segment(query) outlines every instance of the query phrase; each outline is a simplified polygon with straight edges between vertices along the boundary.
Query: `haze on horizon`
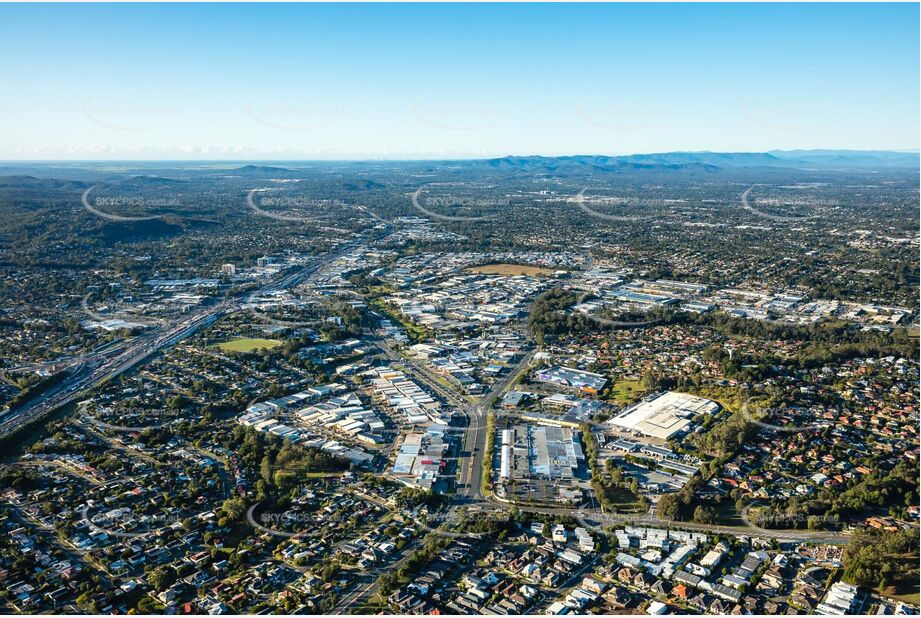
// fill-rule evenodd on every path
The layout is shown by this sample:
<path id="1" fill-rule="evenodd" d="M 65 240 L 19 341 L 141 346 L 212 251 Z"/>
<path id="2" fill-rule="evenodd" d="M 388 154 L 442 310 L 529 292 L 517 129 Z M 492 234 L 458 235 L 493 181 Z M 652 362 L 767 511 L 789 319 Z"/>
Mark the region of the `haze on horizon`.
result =
<path id="1" fill-rule="evenodd" d="M 679 151 L 744 152 L 795 149 L 917 150 L 919 145 L 919 8 L 918 4 L 703 5 L 381 5 L 42 5 L 0 4 L 0 75 L 6 96 L 0 98 L 1 160 L 203 160 L 388 159 L 473 158 L 512 155 L 624 154 Z"/>

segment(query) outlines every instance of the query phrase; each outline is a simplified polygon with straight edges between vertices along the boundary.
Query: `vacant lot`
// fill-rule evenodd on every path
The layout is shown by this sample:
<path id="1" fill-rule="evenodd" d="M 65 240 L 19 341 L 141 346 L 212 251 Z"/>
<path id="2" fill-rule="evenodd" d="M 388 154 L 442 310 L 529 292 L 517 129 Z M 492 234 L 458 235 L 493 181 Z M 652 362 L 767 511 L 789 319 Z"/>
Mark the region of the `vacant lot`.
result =
<path id="1" fill-rule="evenodd" d="M 646 389 L 643 386 L 642 381 L 638 380 L 628 380 L 620 380 L 613 386 L 611 391 L 614 398 L 619 404 L 627 404 L 635 402 L 644 394 Z"/>
<path id="2" fill-rule="evenodd" d="M 897 585 L 888 587 L 880 592 L 885 596 L 911 604 L 918 605 L 921 600 L 921 593 L 919 593 L 919 583 L 915 581 L 901 580 Z"/>
<path id="3" fill-rule="evenodd" d="M 644 511 L 646 507 L 646 503 L 639 494 L 634 494 L 629 488 L 622 486 L 609 486 L 605 487 L 605 496 L 608 502 L 617 512 L 622 513 L 640 512 Z"/>
<path id="4" fill-rule="evenodd" d="M 473 267 L 467 270 L 474 273 L 487 274 L 514 275 L 545 275 L 550 274 L 555 271 L 550 269 L 532 266 L 512 264 L 506 264 L 492 264 Z"/>
<path id="5" fill-rule="evenodd" d="M 247 353 L 262 348 L 270 349 L 282 344 L 280 340 L 257 338 L 241 338 L 217 344 L 223 351 L 232 352 L 240 352 Z"/>

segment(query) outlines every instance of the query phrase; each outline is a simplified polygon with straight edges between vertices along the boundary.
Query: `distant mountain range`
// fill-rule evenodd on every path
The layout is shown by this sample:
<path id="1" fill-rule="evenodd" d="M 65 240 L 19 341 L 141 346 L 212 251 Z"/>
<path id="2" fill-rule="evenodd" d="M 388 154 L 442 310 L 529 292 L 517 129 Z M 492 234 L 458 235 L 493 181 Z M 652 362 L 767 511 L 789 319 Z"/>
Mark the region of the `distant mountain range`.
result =
<path id="1" fill-rule="evenodd" d="M 756 167 L 811 169 L 836 169 L 905 168 L 918 169 L 921 162 L 918 152 L 827 150 L 793 150 L 787 151 L 723 153 L 713 152 L 673 152 L 619 156 L 582 155 L 554 157 L 530 156 L 509 156 L 486 161 L 490 166 L 497 169 L 517 169 L 523 171 L 560 171 L 565 169 L 606 172 L 637 170 L 691 170 L 714 171 L 725 168 L 751 168 Z"/>
<path id="2" fill-rule="evenodd" d="M 617 157 L 582 155 L 574 156 L 548 157 L 538 156 L 512 156 L 488 160 L 488 165 L 498 170 L 509 170 L 549 172 L 571 171 L 600 172 L 648 171 L 670 169 L 696 169 L 706 171 L 718 171 L 720 166 L 702 161 L 683 160 L 649 159 L 636 158 L 645 155 L 637 155 L 625 157 Z"/>
<path id="3" fill-rule="evenodd" d="M 676 173 L 706 176 L 722 172 L 748 175 L 755 173 L 776 175 L 795 170 L 802 173 L 817 172 L 889 170 L 903 172 L 918 171 L 921 160 L 918 152 L 837 150 L 773 150 L 766 152 L 670 152 L 616 156 L 594 155 L 548 156 L 509 156 L 487 159 L 404 160 L 398 161 L 313 161 L 305 167 L 305 161 L 239 162 L 165 162 L 161 161 L 118 163 L 119 170 L 113 172 L 111 162 L 0 162 L 0 186 L 37 182 L 35 177 L 77 180 L 94 183 L 105 182 L 121 183 L 126 187 L 151 188 L 181 186 L 185 181 L 210 176 L 231 176 L 258 181 L 275 178 L 303 178 L 308 171 L 331 166 L 346 173 L 385 172 L 389 169 L 408 170 L 422 168 L 428 173 L 454 174 L 467 172 L 506 175 L 546 174 L 572 177 L 596 174 L 639 174 L 665 175 Z M 345 185 L 348 190 L 365 191 L 383 188 L 379 181 L 353 178 Z"/>
<path id="4" fill-rule="evenodd" d="M 805 165 L 815 164 L 833 167 L 842 166 L 883 167 L 902 167 L 919 168 L 919 152 L 871 151 L 829 150 L 791 150 L 789 151 L 772 151 L 767 153 L 785 161 L 797 161 Z"/>

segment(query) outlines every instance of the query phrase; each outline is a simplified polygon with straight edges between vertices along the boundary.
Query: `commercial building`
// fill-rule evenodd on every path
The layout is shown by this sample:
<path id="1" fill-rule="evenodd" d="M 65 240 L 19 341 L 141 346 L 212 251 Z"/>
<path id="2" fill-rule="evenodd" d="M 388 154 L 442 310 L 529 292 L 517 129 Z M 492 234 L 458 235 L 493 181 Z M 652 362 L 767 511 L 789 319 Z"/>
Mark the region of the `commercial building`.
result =
<path id="1" fill-rule="evenodd" d="M 446 424 L 440 413 L 441 404 L 401 371 L 388 367 L 370 370 L 366 375 L 375 376 L 371 382 L 377 400 L 385 405 L 396 414 L 398 418 L 409 424 L 425 424 L 431 422 Z"/>
<path id="2" fill-rule="evenodd" d="M 577 440 L 575 433 L 569 428 L 527 425 L 518 425 L 511 429 L 503 430 L 501 436 L 501 468 L 500 477 L 504 479 L 514 478 L 535 478 L 565 480 L 571 480 L 584 456 L 581 445 Z"/>
<path id="3" fill-rule="evenodd" d="M 528 431 L 529 435 L 531 472 L 533 476 L 541 476 L 568 481 L 572 479 L 578 467 L 578 462 L 584 458 L 580 444 L 576 440 L 572 430 L 564 427 L 532 427 Z"/>
<path id="4" fill-rule="evenodd" d="M 552 367 L 554 368 L 545 369 L 538 372 L 536 378 L 539 381 L 551 383 L 573 388 L 577 388 L 589 393 L 596 393 L 602 389 L 607 382 L 607 378 L 600 374 L 564 367 Z"/>
<path id="5" fill-rule="evenodd" d="M 444 456 L 448 447 L 442 427 L 435 425 L 424 431 L 411 432 L 405 436 L 397 454 L 391 473 L 396 480 L 404 484 L 431 490 L 437 482 L 444 467 Z"/>
<path id="6" fill-rule="evenodd" d="M 688 430 L 692 423 L 692 419 L 702 414 L 713 414 L 719 409 L 719 405 L 711 400 L 677 392 L 665 392 L 645 399 L 609 420 L 608 422 L 616 428 L 637 432 L 644 435 L 665 440 Z"/>

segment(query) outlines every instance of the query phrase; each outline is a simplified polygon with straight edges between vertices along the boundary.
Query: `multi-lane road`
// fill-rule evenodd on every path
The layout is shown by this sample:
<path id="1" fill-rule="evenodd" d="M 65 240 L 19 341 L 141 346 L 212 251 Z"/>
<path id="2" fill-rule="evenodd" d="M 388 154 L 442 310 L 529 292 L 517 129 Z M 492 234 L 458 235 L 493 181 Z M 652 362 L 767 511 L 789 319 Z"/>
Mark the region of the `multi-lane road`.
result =
<path id="1" fill-rule="evenodd" d="M 537 350 L 532 351 L 519 361 L 506 378 L 495 384 L 489 392 L 474 403 L 441 384 L 437 380 L 424 365 L 402 357 L 383 342 L 378 340 L 377 345 L 390 360 L 400 362 L 410 374 L 464 414 L 467 420 L 457 465 L 458 474 L 452 509 L 477 503 L 500 509 L 508 509 L 512 505 L 482 491 L 483 466 L 493 464 L 486 461 L 487 415 L 497 399 L 513 385 L 522 372 L 529 368 Z M 586 520 L 587 525 L 600 527 L 630 522 L 657 527 L 674 527 L 717 534 L 728 534 L 738 536 L 756 536 L 784 541 L 846 543 L 849 537 L 846 533 L 831 531 L 779 530 L 764 529 L 751 524 L 732 526 L 678 522 L 657 517 L 654 512 L 645 515 L 604 513 L 594 503 L 591 508 L 577 509 L 566 507 L 541 507 L 530 505 L 517 505 L 519 510 L 560 515 L 577 515 Z"/>
<path id="2" fill-rule="evenodd" d="M 4 437 L 78 399 L 87 391 L 125 372 L 217 320 L 225 313 L 237 311 L 245 307 L 245 302 L 238 299 L 227 299 L 199 311 L 178 321 L 126 342 L 122 345 L 83 358 L 72 367 L 67 378 L 18 409 L 10 411 L 0 419 L 0 437 Z M 413 377 L 429 388 L 466 417 L 461 449 L 457 464 L 457 481 L 452 508 L 478 503 L 509 509 L 509 505 L 482 491 L 483 466 L 493 462 L 485 462 L 489 412 L 496 401 L 530 365 L 537 349 L 525 355 L 504 379 L 494 384 L 487 394 L 474 401 L 444 385 L 423 365 L 400 355 L 381 339 L 375 338 L 374 343 L 389 360 L 400 363 Z M 845 542 L 847 537 L 841 533 L 769 530 L 748 526 L 718 526 L 681 522 L 680 527 L 720 533 L 757 535 L 784 540 L 808 540 L 830 542 Z M 356 241 L 345 245 L 307 266 L 287 274 L 255 291 L 254 295 L 290 288 L 300 283 L 324 266 L 359 246 L 362 242 Z M 582 512 L 603 525 L 625 520 L 622 516 L 601 513 L 591 509 Z M 571 514 L 574 510 L 563 508 L 519 507 L 527 510 Z M 652 525 L 669 526 L 675 522 L 648 516 L 640 519 Z"/>
<path id="3" fill-rule="evenodd" d="M 68 377 L 24 405 L 8 412 L 0 420 L 0 438 L 10 435 L 19 429 L 44 417 L 66 405 L 75 401 L 87 391 L 125 372 L 217 320 L 223 314 L 241 309 L 244 303 L 236 299 L 228 299 L 202 309 L 171 324 L 164 326 L 131 340 L 120 348 L 114 348 L 108 353 L 85 359 L 71 368 Z M 319 269 L 357 247 L 360 243 L 350 242 L 309 265 L 287 274 L 254 292 L 258 294 L 289 288 L 301 282 Z"/>
<path id="4" fill-rule="evenodd" d="M 232 304 L 226 301 L 198 312 L 174 324 L 133 340 L 116 354 L 82 362 L 70 370 L 70 375 L 62 381 L 23 406 L 9 412 L 0 424 L 0 437 L 5 436 L 30 423 L 38 420 L 65 405 L 74 401 L 84 392 L 130 369 L 165 348 L 170 346 L 216 320 Z"/>
<path id="5" fill-rule="evenodd" d="M 432 375 L 425 366 L 414 361 L 401 356 L 383 341 L 376 339 L 375 343 L 378 348 L 391 361 L 399 363 L 411 376 L 429 388 L 466 417 L 466 421 L 460 454 L 457 465 L 457 479 L 455 497 L 455 503 L 480 501 L 485 498 L 481 490 L 481 485 L 487 437 L 487 421 L 488 411 L 495 401 L 529 364 L 536 351 L 530 352 L 517 364 L 505 379 L 496 383 L 488 393 L 476 401 L 472 401 L 439 382 L 437 377 Z"/>

